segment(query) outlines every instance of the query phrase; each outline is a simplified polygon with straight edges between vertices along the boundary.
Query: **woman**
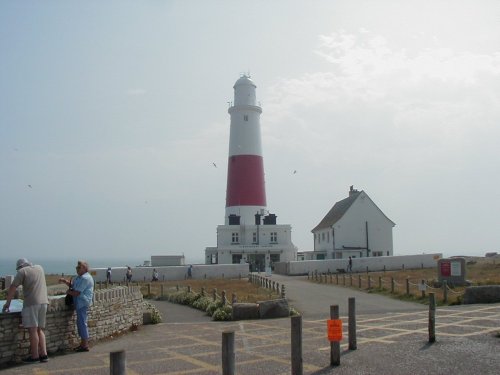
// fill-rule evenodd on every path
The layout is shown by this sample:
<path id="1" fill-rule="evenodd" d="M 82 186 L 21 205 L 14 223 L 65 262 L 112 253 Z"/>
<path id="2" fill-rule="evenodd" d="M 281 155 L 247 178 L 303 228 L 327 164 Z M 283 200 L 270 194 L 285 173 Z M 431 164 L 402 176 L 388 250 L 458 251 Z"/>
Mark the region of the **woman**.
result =
<path id="1" fill-rule="evenodd" d="M 88 271 L 89 269 L 88 263 L 84 261 L 79 261 L 76 270 L 78 275 L 72 282 L 63 278 L 59 279 L 59 282 L 64 283 L 69 287 L 67 294 L 73 296 L 77 317 L 77 323 L 78 333 L 81 339 L 80 345 L 76 348 L 74 350 L 78 352 L 85 352 L 89 351 L 89 337 L 87 323 L 87 317 L 88 309 L 91 305 L 93 299 L 94 281 L 92 277 Z"/>

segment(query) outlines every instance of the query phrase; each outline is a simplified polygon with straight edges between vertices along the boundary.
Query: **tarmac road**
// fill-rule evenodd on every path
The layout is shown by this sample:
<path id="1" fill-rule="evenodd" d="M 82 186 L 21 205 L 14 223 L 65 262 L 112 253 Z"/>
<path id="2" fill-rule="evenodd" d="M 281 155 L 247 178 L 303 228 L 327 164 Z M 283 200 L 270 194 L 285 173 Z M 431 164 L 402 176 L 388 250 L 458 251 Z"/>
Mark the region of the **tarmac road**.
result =
<path id="1" fill-rule="evenodd" d="M 330 310 L 330 305 L 339 305 L 339 310 L 341 315 L 348 315 L 348 298 L 353 297 L 356 299 L 356 314 L 379 314 L 405 312 L 426 310 L 427 307 L 417 303 L 400 301 L 389 297 L 358 291 L 354 289 L 330 284 L 321 284 L 310 282 L 304 277 L 292 277 L 274 274 L 270 278 L 281 284 L 285 285 L 286 295 L 290 306 L 292 306 L 302 314 L 305 319 L 325 319 L 329 318 Z"/>

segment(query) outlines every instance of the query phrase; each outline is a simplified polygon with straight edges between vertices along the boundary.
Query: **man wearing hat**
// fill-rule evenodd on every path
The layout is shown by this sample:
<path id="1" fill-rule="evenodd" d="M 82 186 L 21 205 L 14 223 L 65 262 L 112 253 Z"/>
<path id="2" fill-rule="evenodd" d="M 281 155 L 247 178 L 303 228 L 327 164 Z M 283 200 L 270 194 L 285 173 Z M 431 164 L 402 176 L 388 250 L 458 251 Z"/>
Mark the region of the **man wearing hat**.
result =
<path id="1" fill-rule="evenodd" d="M 30 356 L 22 360 L 27 363 L 36 362 L 47 362 L 48 360 L 44 330 L 46 321 L 46 315 L 48 304 L 47 290 L 45 276 L 43 268 L 39 265 L 32 265 L 27 259 L 23 258 L 17 261 L 16 266 L 17 273 L 8 291 L 6 302 L 3 307 L 2 311 L 8 311 L 12 300 L 18 286 L 22 285 L 24 298 L 23 307 L 21 314 L 23 327 L 28 329 L 30 340 Z"/>

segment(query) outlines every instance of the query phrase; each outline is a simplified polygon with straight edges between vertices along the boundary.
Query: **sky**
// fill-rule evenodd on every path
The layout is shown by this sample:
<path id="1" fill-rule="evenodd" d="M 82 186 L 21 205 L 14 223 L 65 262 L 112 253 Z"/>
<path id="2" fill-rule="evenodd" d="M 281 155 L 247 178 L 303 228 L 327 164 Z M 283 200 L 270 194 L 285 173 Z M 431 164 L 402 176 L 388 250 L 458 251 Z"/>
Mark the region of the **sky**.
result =
<path id="1" fill-rule="evenodd" d="M 350 184 L 366 193 L 393 222 L 394 254 L 484 255 L 488 251 L 499 251 L 500 172 L 500 3 L 496 1 L 329 0 L 303 1 L 22 1 L 0 1 L 0 255 L 13 257 L 149 259 L 150 255 L 184 254 L 187 262 L 203 262 L 205 246 L 216 246 L 216 226 L 224 223 L 229 127 L 228 102 L 233 100 L 233 85 L 242 73 L 249 73 L 257 86 L 257 98 L 262 107 L 261 124 L 268 210 L 277 215 L 279 224 L 292 224 L 292 240 L 301 252 L 313 250 L 312 230 L 336 202 L 347 197 Z"/>

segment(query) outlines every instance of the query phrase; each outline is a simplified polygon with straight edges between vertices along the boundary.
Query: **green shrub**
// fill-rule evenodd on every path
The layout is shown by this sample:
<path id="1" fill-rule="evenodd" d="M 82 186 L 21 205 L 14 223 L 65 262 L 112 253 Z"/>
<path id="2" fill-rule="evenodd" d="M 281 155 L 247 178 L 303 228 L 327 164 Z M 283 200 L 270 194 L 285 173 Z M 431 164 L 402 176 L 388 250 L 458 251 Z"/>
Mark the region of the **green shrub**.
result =
<path id="1" fill-rule="evenodd" d="M 211 318 L 215 321 L 230 321 L 232 318 L 232 307 L 229 305 L 225 305 L 215 310 Z"/>
<path id="2" fill-rule="evenodd" d="M 212 299 L 208 297 L 200 297 L 193 302 L 192 307 L 193 307 L 199 310 L 206 311 L 208 306 L 212 301 Z"/>
<path id="3" fill-rule="evenodd" d="M 219 301 L 214 301 L 210 303 L 207 307 L 206 311 L 208 316 L 213 316 L 214 312 L 218 309 L 222 307 L 223 307 L 222 301 L 218 300 Z"/>
<path id="4" fill-rule="evenodd" d="M 290 314 L 290 316 L 297 316 L 301 314 L 295 309 L 296 308 L 291 307 L 289 308 Z"/>
<path id="5" fill-rule="evenodd" d="M 160 311 L 158 310 L 156 306 L 150 303 L 151 302 L 144 301 L 144 310 L 151 312 L 152 324 L 157 324 L 162 322 L 162 319 Z"/>

